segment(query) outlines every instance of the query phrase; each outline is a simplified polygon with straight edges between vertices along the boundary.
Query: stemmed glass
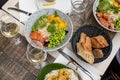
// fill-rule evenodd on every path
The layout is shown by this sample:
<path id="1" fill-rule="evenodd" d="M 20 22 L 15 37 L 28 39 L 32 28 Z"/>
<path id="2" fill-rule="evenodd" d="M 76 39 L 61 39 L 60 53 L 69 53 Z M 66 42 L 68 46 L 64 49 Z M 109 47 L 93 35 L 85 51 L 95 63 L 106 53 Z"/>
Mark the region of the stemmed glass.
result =
<path id="1" fill-rule="evenodd" d="M 33 64 L 36 69 L 39 69 L 45 66 L 46 64 L 45 59 L 46 61 L 47 55 L 47 53 L 42 44 L 41 42 L 41 46 L 40 44 L 39 48 L 36 48 L 34 47 L 35 43 L 31 42 L 32 43 L 28 44 L 26 53 L 27 57 L 28 60 Z"/>
<path id="2" fill-rule="evenodd" d="M 8 38 L 12 38 L 16 36 L 18 34 L 19 30 L 19 26 L 13 17 L 8 14 L 5 14 L 1 16 L 0 19 L 0 30 L 3 36 L 7 37 Z M 14 38 L 14 40 L 16 45 L 20 43 L 20 41 L 21 43 L 20 38 Z"/>
<path id="3" fill-rule="evenodd" d="M 72 10 L 72 12 L 70 14 L 70 18 L 72 19 L 74 27 L 74 31 L 76 31 L 79 27 L 80 25 L 81 27 L 82 23 L 83 25 L 86 19 L 85 16 L 86 18 L 85 11 L 88 4 L 88 0 L 71 0 Z"/>

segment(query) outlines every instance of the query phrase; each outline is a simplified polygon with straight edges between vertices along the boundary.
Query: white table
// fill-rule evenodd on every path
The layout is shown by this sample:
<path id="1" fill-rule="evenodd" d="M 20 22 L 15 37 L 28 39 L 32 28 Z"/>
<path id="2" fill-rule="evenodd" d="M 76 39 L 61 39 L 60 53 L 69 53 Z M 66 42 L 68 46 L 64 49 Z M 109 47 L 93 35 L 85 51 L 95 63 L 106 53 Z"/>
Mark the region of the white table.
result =
<path id="1" fill-rule="evenodd" d="M 100 73 L 102 75 L 103 75 L 110 64 L 116 54 L 116 53 L 120 47 L 120 33 L 116 33 L 116 34 L 112 40 L 113 46 L 113 48 L 110 55 L 107 59 L 102 62 L 95 64 L 92 65 L 93 67 L 97 69 Z M 4 10 L 9 13 L 17 19 L 18 19 L 18 23 L 19 21 L 19 13 L 14 11 L 8 11 L 7 8 L 10 7 L 17 7 L 15 6 L 18 2 L 18 0 L 10 0 L 1 8 Z M 59 56 L 59 52 L 57 51 L 53 51 L 55 52 L 49 52 L 50 54 L 56 58 Z M 21 23 L 21 27 L 20 34 L 24 35 L 24 31 L 23 33 L 25 27 L 24 24 Z M 70 42 L 67 46 L 71 46 Z"/>

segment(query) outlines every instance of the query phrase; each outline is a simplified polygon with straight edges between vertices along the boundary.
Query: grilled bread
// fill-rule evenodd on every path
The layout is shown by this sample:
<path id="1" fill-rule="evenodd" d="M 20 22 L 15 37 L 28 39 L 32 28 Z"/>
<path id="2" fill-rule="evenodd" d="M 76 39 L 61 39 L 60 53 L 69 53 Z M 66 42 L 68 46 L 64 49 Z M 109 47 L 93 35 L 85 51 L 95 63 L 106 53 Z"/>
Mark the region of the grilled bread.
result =
<path id="1" fill-rule="evenodd" d="M 95 59 L 103 58 L 104 55 L 101 49 L 94 49 L 93 52 Z"/>
<path id="2" fill-rule="evenodd" d="M 91 64 L 95 63 L 94 62 L 94 56 L 92 50 L 91 40 L 86 34 L 82 33 L 81 34 L 81 38 L 79 42 L 77 44 L 77 51 L 78 55 L 82 57 L 85 61 Z"/>
<path id="3" fill-rule="evenodd" d="M 98 36 L 92 37 L 91 39 L 92 47 L 95 48 L 104 48 L 110 45 L 108 43 L 106 40 L 102 35 L 100 35 Z"/>

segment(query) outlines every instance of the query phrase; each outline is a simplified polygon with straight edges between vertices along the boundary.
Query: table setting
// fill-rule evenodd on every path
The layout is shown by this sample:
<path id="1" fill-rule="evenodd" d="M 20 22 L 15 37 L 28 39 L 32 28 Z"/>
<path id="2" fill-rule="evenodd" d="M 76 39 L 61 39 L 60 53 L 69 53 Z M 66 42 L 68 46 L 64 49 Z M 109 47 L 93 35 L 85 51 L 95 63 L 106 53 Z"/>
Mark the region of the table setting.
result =
<path id="1" fill-rule="evenodd" d="M 8 79 L 11 80 L 53 80 L 69 80 L 67 79 L 74 80 L 100 80 L 102 76 L 105 72 L 120 46 L 119 27 L 119 17 L 115 20 L 110 16 L 113 16 L 111 12 L 109 13 L 110 9 L 119 13 L 119 2 L 117 6 L 111 0 L 111 2 L 104 0 L 112 7 L 110 8 L 103 5 L 104 1 L 100 0 L 68 0 L 64 1 L 60 0 L 22 0 L 15 1 L 15 5 L 19 3 L 18 7 L 11 5 L 12 0 L 10 1 L 3 6 L 3 10 L 0 16 L 0 20 L 1 32 L 0 37 L 2 41 L 0 41 L 0 53 L 1 61 L 0 70 L 3 71 L 2 76 L 3 74 L 2 80 Z M 12 17 L 10 21 L 14 18 L 13 22 L 8 22 L 2 18 L 5 14 Z M 15 31 L 10 30 L 10 28 L 4 28 L 10 26 L 10 23 L 16 23 L 11 26 L 17 26 L 20 28 L 12 28 L 18 32 L 11 33 Z M 110 24 L 106 26 L 105 22 L 100 22 L 104 17 L 106 21 Z M 103 6 L 103 10 L 99 7 Z M 14 15 L 15 12 L 18 16 Z M 9 4 L 11 6 L 6 6 Z M 108 13 L 111 14 L 112 15 L 108 15 Z M 5 67 L 8 66 L 8 69 Z M 5 78 L 5 74 L 7 74 Z M 4 18 L 7 19 L 9 18 Z M 69 67 L 68 65 L 69 62 Z"/>

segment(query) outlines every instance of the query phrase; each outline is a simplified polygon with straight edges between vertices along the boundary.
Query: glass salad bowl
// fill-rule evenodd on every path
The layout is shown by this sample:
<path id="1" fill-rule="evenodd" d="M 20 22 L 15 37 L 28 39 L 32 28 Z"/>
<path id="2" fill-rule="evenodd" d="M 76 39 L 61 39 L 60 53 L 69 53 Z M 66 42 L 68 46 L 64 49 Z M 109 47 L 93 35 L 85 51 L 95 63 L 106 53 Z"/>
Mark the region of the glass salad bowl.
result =
<path id="1" fill-rule="evenodd" d="M 45 50 L 48 51 L 53 51 L 63 47 L 64 46 L 68 43 L 72 36 L 73 32 L 73 25 L 71 20 L 67 15 L 60 11 L 56 9 L 48 8 L 47 9 L 43 9 L 36 12 L 32 14 L 29 18 L 26 23 L 25 32 L 25 37 L 29 43 L 35 43 L 33 44 L 35 45 L 31 44 L 33 47 L 40 48 L 39 43 L 42 43 L 44 47 Z"/>

